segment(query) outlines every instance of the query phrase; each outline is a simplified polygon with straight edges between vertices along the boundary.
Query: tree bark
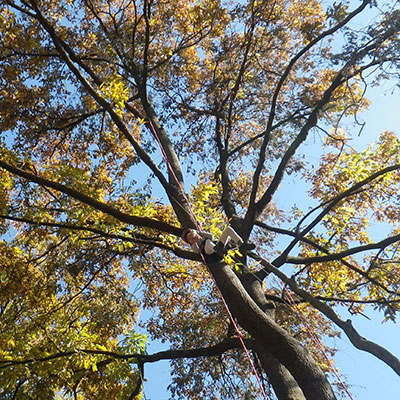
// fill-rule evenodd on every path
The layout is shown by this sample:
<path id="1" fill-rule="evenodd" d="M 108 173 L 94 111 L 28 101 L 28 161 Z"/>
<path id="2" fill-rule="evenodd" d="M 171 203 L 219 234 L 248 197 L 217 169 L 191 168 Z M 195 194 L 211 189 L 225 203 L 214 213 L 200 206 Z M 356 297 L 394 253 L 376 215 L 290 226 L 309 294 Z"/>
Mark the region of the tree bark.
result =
<path id="1" fill-rule="evenodd" d="M 260 359 L 261 364 L 268 377 L 269 382 L 272 386 L 276 395 L 279 400 L 305 400 L 304 395 L 298 384 L 288 370 L 274 357 L 261 349 L 255 349 Z M 244 273 L 238 277 L 249 295 L 267 316 L 273 320 L 275 320 L 275 306 L 272 302 L 267 300 L 265 296 L 262 284 L 253 273 Z"/>
<path id="2" fill-rule="evenodd" d="M 197 226 L 195 218 L 185 198 L 186 194 L 184 192 L 184 181 L 181 164 L 169 137 L 163 126 L 161 125 L 156 113 L 148 97 L 145 89 L 144 88 L 138 92 L 140 92 L 143 107 L 148 118 L 147 124 L 149 129 L 155 137 L 160 146 L 160 149 L 167 164 L 168 176 L 168 180 L 169 184 L 164 186 L 171 204 L 181 225 L 186 228 L 196 228 Z"/>
<path id="3" fill-rule="evenodd" d="M 259 355 L 262 366 L 268 377 L 268 379 L 276 395 L 279 400 L 306 400 L 303 393 L 298 384 L 288 370 L 273 356 L 268 354 L 264 351 L 261 350 L 256 353 Z"/>

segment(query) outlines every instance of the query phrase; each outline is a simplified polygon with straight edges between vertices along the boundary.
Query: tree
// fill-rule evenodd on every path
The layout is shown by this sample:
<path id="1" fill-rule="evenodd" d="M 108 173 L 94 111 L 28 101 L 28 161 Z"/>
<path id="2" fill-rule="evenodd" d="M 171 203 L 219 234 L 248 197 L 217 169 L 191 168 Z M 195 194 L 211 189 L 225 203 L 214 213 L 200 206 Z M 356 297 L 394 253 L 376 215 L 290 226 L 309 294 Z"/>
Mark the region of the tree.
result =
<path id="1" fill-rule="evenodd" d="M 379 5 L 370 0 L 355 4 L 334 3 L 327 7 L 316 1 L 255 1 L 226 3 L 215 0 L 68 0 L 1 0 L 1 93 L 0 106 L 1 150 L 0 384 L 4 399 L 72 398 L 77 399 L 140 398 L 146 363 L 170 358 L 174 377 L 170 390 L 173 398 L 260 398 L 262 385 L 267 399 L 271 388 L 279 399 L 336 399 L 327 375 L 333 374 L 318 345 L 325 336 L 344 333 L 355 347 L 373 354 L 400 375 L 400 360 L 380 346 L 363 337 L 334 310 L 343 304 L 360 314 L 369 303 L 394 320 L 399 309 L 399 266 L 398 187 L 400 179 L 400 141 L 392 132 L 383 132 L 376 143 L 363 152 L 353 150 L 345 123 L 369 105 L 364 96 L 366 85 L 398 77 L 400 15 L 395 1 Z M 206 264 L 179 239 L 184 229 L 199 227 L 217 236 L 228 222 L 247 241 L 254 241 L 258 249 L 247 254 L 230 249 L 222 262 Z M 287 212 L 275 199 L 287 175 L 303 180 L 304 193 L 298 194 L 301 207 Z M 322 135 L 320 166 L 313 168 L 301 146 L 312 136 Z M 145 352 L 148 338 L 165 340 L 172 349 L 152 355 Z M 353 28 L 353 20 L 372 10 L 376 16 L 368 26 Z M 381 222 L 387 231 L 378 241 L 371 237 L 371 222 Z M 249 361 L 240 342 L 246 346 L 260 381 L 249 377 Z M 140 310 L 151 310 L 151 315 L 140 321 Z M 324 353 L 330 358 L 336 350 L 327 348 Z M 233 316 L 229 319 L 223 301 Z"/>

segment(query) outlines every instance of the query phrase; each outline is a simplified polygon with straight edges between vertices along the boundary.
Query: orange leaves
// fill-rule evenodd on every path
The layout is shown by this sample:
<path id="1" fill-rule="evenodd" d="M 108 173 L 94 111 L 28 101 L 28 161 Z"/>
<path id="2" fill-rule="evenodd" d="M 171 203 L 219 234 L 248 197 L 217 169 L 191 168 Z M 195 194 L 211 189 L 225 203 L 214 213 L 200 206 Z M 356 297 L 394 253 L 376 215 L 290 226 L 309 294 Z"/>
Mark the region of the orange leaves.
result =
<path id="1" fill-rule="evenodd" d="M 300 1 L 291 2 L 285 12 L 285 18 L 293 24 L 304 36 L 304 42 L 307 42 L 319 34 L 325 22 L 325 14 L 319 2 L 317 1 Z"/>
<path id="2" fill-rule="evenodd" d="M 346 85 L 342 85 L 335 90 L 330 101 L 330 105 L 325 107 L 328 113 L 332 114 L 338 112 L 342 112 L 347 116 L 354 115 L 355 113 L 364 109 L 369 105 L 369 101 L 364 98 L 364 94 L 359 79 L 355 79 L 354 81 Z M 328 89 L 338 73 L 333 69 L 321 69 L 315 73 L 315 75 L 308 82 L 304 82 L 302 95 L 304 103 L 309 106 L 315 106 L 321 99 L 324 92 Z"/>

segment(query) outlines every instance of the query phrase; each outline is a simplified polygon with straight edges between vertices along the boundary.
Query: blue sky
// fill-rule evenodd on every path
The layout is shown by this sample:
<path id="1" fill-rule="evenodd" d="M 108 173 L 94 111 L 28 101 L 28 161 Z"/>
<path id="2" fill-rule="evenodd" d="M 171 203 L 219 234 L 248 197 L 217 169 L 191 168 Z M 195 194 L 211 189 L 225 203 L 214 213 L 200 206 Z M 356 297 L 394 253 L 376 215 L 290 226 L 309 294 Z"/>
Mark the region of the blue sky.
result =
<path id="1" fill-rule="evenodd" d="M 398 375 L 385 364 L 368 353 L 355 349 L 351 344 L 347 338 L 343 335 L 341 339 L 336 339 L 335 344 L 339 351 L 336 357 L 336 363 L 340 372 L 349 384 L 349 388 L 355 400 L 398 400 L 400 391 L 400 379 Z M 362 316 L 352 317 L 353 324 L 361 335 L 385 347 L 395 355 L 400 357 L 399 326 L 391 322 L 381 324 L 382 316 L 372 310 L 367 309 L 366 313 L 371 319 L 371 321 Z"/>

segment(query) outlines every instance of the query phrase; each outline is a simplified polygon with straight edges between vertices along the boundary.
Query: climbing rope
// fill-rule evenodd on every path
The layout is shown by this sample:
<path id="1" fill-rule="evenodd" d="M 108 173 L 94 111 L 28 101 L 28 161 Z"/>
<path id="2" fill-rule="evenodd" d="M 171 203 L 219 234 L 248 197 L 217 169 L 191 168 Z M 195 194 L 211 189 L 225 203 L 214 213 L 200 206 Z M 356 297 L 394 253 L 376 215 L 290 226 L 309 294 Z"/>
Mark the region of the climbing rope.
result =
<path id="1" fill-rule="evenodd" d="M 213 280 L 222 301 L 225 309 L 237 335 L 239 340 L 248 360 L 250 366 L 256 379 L 259 386 L 261 392 L 265 400 L 268 400 L 266 395 L 260 378 L 259 377 L 249 352 L 244 342 L 244 336 L 239 329 L 230 310 L 228 305 L 211 272 L 204 257 L 196 242 L 196 246 L 204 264 L 207 268 Z"/>
<path id="2" fill-rule="evenodd" d="M 178 179 L 168 159 L 167 155 L 160 139 L 150 119 L 149 118 L 149 123 L 150 129 L 158 144 L 163 158 L 167 165 L 168 169 L 173 177 L 180 191 L 182 196 L 193 219 L 194 220 L 199 231 L 202 231 L 202 227 L 200 223 L 194 214 L 192 209 L 188 198 L 183 189 L 181 184 Z"/>
<path id="3" fill-rule="evenodd" d="M 213 280 L 223 304 L 231 323 L 234 328 L 245 354 L 251 368 L 259 386 L 259 388 L 263 396 L 264 400 L 268 400 L 267 396 L 265 392 L 260 378 L 259 377 L 249 352 L 244 342 L 244 335 L 240 331 L 237 325 L 225 299 L 215 280 L 203 255 L 198 247 L 196 242 L 197 249 L 200 255 L 203 263 L 206 267 L 210 274 Z M 201 225 L 197 218 L 194 214 L 188 199 L 183 189 L 181 184 L 177 178 L 175 173 L 169 161 L 161 141 L 151 121 L 149 119 L 149 126 L 151 131 L 153 135 L 157 141 L 162 155 L 166 163 L 168 168 L 174 179 L 187 205 L 189 211 L 199 231 L 203 231 Z"/>

